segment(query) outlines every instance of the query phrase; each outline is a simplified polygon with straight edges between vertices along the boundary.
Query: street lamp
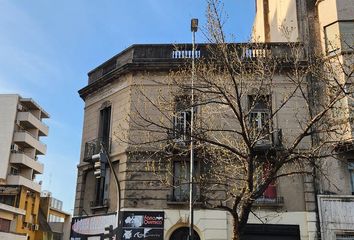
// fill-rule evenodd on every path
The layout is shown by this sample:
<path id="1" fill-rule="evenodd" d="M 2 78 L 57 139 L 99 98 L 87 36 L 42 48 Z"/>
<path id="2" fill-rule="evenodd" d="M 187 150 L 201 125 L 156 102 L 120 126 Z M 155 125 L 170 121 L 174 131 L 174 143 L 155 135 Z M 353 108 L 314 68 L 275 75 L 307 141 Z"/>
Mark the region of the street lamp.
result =
<path id="1" fill-rule="evenodd" d="M 191 87 L 191 113 L 190 134 L 190 174 L 189 197 L 189 218 L 190 222 L 189 231 L 189 240 L 194 240 L 194 227 L 193 229 L 194 221 L 193 197 L 193 189 L 194 181 L 193 183 L 194 169 L 194 159 L 193 138 L 194 116 L 194 89 L 195 67 L 195 33 L 197 32 L 198 28 L 198 19 L 192 19 L 191 21 L 192 43 L 192 66 Z"/>
<path id="2" fill-rule="evenodd" d="M 100 151 L 98 154 L 92 155 L 91 159 L 94 161 L 94 175 L 98 178 L 103 177 L 101 176 L 105 175 L 104 165 L 101 165 L 108 163 L 109 167 L 113 173 L 116 185 L 117 190 L 117 211 L 116 209 L 117 214 L 116 216 L 117 228 L 113 230 L 113 229 L 112 225 L 106 228 L 105 229 L 109 231 L 108 237 L 109 236 L 111 240 L 111 238 L 113 234 L 119 234 L 119 228 L 120 226 L 119 221 L 120 211 L 121 191 L 119 181 L 115 170 L 113 167 L 111 160 L 107 151 L 107 150 L 101 142 L 100 145 Z"/>

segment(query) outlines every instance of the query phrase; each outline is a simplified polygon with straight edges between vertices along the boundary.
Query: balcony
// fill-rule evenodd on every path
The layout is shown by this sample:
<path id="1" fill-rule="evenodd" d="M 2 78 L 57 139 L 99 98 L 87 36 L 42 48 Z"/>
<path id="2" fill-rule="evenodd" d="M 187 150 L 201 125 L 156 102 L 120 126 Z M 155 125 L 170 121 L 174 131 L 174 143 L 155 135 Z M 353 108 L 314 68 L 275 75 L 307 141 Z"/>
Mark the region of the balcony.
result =
<path id="1" fill-rule="evenodd" d="M 92 156 L 99 153 L 101 149 L 101 143 L 108 153 L 110 153 L 111 147 L 111 138 L 105 139 L 101 138 L 97 138 L 97 139 L 92 140 L 85 143 L 84 157 L 83 160 L 85 162 L 89 162 L 92 160 Z"/>
<path id="2" fill-rule="evenodd" d="M 266 197 L 262 197 L 257 199 L 254 201 L 254 206 L 256 206 L 261 207 L 259 206 L 266 207 L 278 207 L 283 206 L 284 202 L 284 198 L 282 197 L 278 197 L 270 198 Z"/>
<path id="3" fill-rule="evenodd" d="M 18 112 L 17 117 L 17 121 L 19 121 L 21 126 L 25 127 L 26 128 L 35 128 L 39 130 L 39 136 L 47 136 L 49 131 L 49 127 L 42 122 L 42 121 L 37 118 L 32 114 L 29 112 Z"/>
<path id="4" fill-rule="evenodd" d="M 173 205 L 180 205 L 187 204 L 189 201 L 189 186 L 182 190 L 180 187 L 177 187 L 172 190 L 173 192 L 173 194 L 169 194 L 166 196 L 167 204 Z M 195 185 L 194 188 L 194 202 L 197 204 L 201 204 L 202 201 L 202 197 L 200 193 L 200 189 L 199 185 Z M 189 184 L 187 183 L 186 183 L 187 185 Z"/>
<path id="5" fill-rule="evenodd" d="M 266 138 L 258 140 L 255 144 L 255 146 L 254 146 L 256 151 L 260 151 L 277 150 L 281 149 L 283 145 L 282 144 L 282 129 L 274 129 Z"/>
<path id="6" fill-rule="evenodd" d="M 108 208 L 109 206 L 109 199 L 104 199 L 101 201 L 90 201 L 90 207 L 92 210 L 96 210 Z"/>
<path id="7" fill-rule="evenodd" d="M 36 172 L 34 173 L 41 174 L 43 173 L 43 164 L 29 157 L 23 153 L 12 153 L 10 159 L 10 163 L 27 167 L 32 169 Z"/>
<path id="8" fill-rule="evenodd" d="M 21 185 L 33 190 L 37 192 L 40 192 L 41 190 L 41 185 L 35 182 L 20 175 L 8 175 L 7 180 L 7 184 L 10 185 Z"/>
<path id="9" fill-rule="evenodd" d="M 18 145 L 25 148 L 30 147 L 35 148 L 36 150 L 36 154 L 39 154 L 44 155 L 46 152 L 46 145 L 41 142 L 35 138 L 32 134 L 26 131 L 17 131 L 19 132 L 15 132 L 13 141 Z"/>

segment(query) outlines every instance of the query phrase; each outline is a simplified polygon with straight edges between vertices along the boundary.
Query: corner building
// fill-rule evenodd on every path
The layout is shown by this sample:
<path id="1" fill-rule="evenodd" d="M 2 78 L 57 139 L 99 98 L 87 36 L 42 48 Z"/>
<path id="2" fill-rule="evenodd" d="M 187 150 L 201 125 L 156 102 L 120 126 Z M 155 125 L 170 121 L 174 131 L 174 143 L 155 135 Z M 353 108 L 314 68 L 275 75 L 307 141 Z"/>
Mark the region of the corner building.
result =
<path id="1" fill-rule="evenodd" d="M 129 239 L 130 234 L 138 236 L 142 232 L 137 232 L 128 227 L 126 222 L 142 221 L 146 219 L 152 219 L 157 225 L 147 224 L 144 230 L 154 227 L 157 232 L 155 238 L 168 240 L 183 239 L 188 233 L 189 212 L 186 191 L 179 186 L 167 186 L 161 183 L 155 172 L 147 168 L 147 162 L 136 154 L 136 147 L 120 141 L 119 137 L 131 133 L 129 129 L 133 123 L 126 120 L 135 110 L 134 105 L 141 99 L 137 93 L 138 83 L 148 88 L 150 81 L 162 81 L 170 76 L 169 71 L 179 69 L 187 60 L 192 46 L 187 44 L 177 46 L 180 50 L 176 50 L 176 45 L 169 44 L 163 45 L 144 45 L 133 45 L 96 68 L 89 73 L 88 85 L 79 91 L 81 98 L 85 101 L 83 133 L 80 162 L 78 166 L 78 174 L 74 215 L 72 226 L 72 239 L 86 239 L 90 236 L 99 236 L 107 232 L 104 228 L 110 225 L 116 226 L 117 192 L 113 176 L 108 167 L 105 170 L 105 175 L 100 178 L 95 178 L 93 164 L 86 162 L 99 152 L 101 142 L 107 148 L 115 170 L 120 181 L 123 224 L 123 239 Z M 300 239 L 308 239 L 308 218 L 306 208 L 304 180 L 302 176 L 283 178 L 279 183 L 271 185 L 267 191 L 268 197 L 256 200 L 255 210 L 259 211 L 260 215 L 268 219 L 259 232 L 260 226 L 254 222 L 248 226 L 246 232 L 250 239 L 268 234 L 270 239 Z M 226 211 L 204 209 L 198 201 L 195 205 L 195 216 L 194 220 L 196 235 L 200 240 L 223 239 L 231 239 L 232 219 Z M 294 131 L 297 122 L 290 108 L 289 113 L 283 115 L 274 128 L 283 129 L 284 138 L 287 131 Z M 265 47 L 274 54 L 288 52 L 288 44 L 271 43 L 266 45 L 258 44 L 254 49 L 250 47 L 247 52 L 259 53 Z M 273 90 L 272 103 L 275 107 L 280 105 L 280 98 L 275 97 L 287 90 L 284 82 Z M 198 44 L 197 55 L 202 57 L 207 55 L 206 45 Z M 174 174 L 183 174 L 181 168 L 175 163 L 174 168 Z M 99 221 L 101 225 L 96 225 L 94 230 L 86 227 Z M 278 75 L 274 78 L 281 82 L 286 76 Z M 234 45 L 241 48 L 246 46 L 241 44 Z M 204 192 L 199 192 L 201 198 Z M 163 221 L 156 221 L 162 217 Z"/>
<path id="2" fill-rule="evenodd" d="M 104 178 L 95 179 L 93 166 L 85 161 L 98 153 L 100 143 L 104 143 L 107 148 L 121 184 L 121 197 L 123 221 L 147 217 L 151 219 L 163 217 L 164 221 L 157 226 L 163 232 L 156 239 L 173 240 L 183 238 L 188 230 L 188 198 L 175 188 L 164 186 L 147 167 L 138 155 L 133 154 L 135 148 L 127 143 L 123 143 L 116 137 L 129 134 L 130 123 L 126 121 L 134 111 L 134 104 L 141 99 L 136 94 L 137 83 L 147 86 L 154 80 L 160 81 L 168 77 L 171 70 L 178 69 L 187 59 L 192 48 L 190 44 L 178 45 L 167 44 L 163 45 L 132 45 L 131 46 L 88 73 L 88 85 L 78 92 L 85 103 L 85 110 L 80 162 L 78 166 L 78 174 L 72 235 L 72 239 L 86 239 L 90 236 L 98 236 L 108 232 L 103 229 L 110 225 L 116 226 L 117 192 L 112 174 L 107 167 Z M 354 239 L 354 226 L 352 209 L 354 209 L 353 157 L 352 128 L 335 149 L 343 161 L 326 160 L 322 170 L 326 170 L 327 179 L 304 175 L 283 178 L 270 186 L 266 192 L 267 198 L 256 200 L 253 209 L 257 216 L 250 215 L 249 224 L 246 230 L 247 239 L 292 239 L 311 240 L 318 239 L 329 240 Z M 354 0 L 330 0 L 316 1 L 294 0 L 256 0 L 257 9 L 253 30 L 253 40 L 258 43 L 248 49 L 249 56 L 256 56 L 261 50 L 256 48 L 266 46 L 267 50 L 283 56 L 288 50 L 289 42 L 303 44 L 304 55 L 322 54 L 326 60 L 339 56 L 339 60 L 349 65 L 354 65 L 353 57 L 354 7 Z M 197 235 L 201 240 L 218 239 L 231 239 L 232 219 L 225 211 L 207 210 L 196 204 L 194 224 Z M 290 107 L 280 117 L 273 127 L 282 131 L 285 142 L 289 133 L 297 128 L 293 111 Z M 283 83 L 273 89 L 271 98 L 272 106 L 280 106 L 280 94 L 288 90 Z M 352 112 L 351 97 L 343 101 L 348 119 Z M 122 239 L 128 239 L 141 233 L 128 230 Z M 198 44 L 198 53 L 201 57 L 206 55 L 204 44 Z M 84 227 L 99 221 L 103 224 L 93 230 Z M 281 82 L 286 76 L 278 75 L 276 79 Z M 119 129 L 126 129 L 126 132 L 115 132 Z M 300 99 L 297 105 L 302 104 Z M 307 113 L 298 112 L 299 115 Z"/>

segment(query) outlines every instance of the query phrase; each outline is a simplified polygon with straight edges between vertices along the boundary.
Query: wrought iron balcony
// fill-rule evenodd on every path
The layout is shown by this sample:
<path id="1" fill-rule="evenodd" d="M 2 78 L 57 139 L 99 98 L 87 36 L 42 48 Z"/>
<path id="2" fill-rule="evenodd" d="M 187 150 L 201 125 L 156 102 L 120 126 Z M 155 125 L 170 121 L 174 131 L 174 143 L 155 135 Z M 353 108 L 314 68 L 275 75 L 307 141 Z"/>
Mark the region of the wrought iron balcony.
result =
<path id="1" fill-rule="evenodd" d="M 83 161 L 85 162 L 89 162 L 92 160 L 92 156 L 99 153 L 101 149 L 101 145 L 105 148 L 108 153 L 110 153 L 111 149 L 111 138 L 98 138 L 93 140 L 92 140 L 85 143 L 85 148 Z"/>
<path id="2" fill-rule="evenodd" d="M 184 190 L 183 190 L 179 187 L 177 187 L 172 190 L 173 193 L 167 195 L 167 200 L 168 204 L 184 204 L 188 202 L 189 202 L 189 187 L 188 187 Z M 195 185 L 194 186 L 194 201 L 198 203 L 199 202 L 200 203 L 202 199 L 201 193 L 200 192 L 200 188 L 198 184 L 197 184 Z M 178 190 L 180 191 L 175 191 Z"/>
<path id="3" fill-rule="evenodd" d="M 109 206 L 109 199 L 102 199 L 104 200 L 96 201 L 90 201 L 90 205 L 91 209 L 93 209 L 108 208 Z"/>
<path id="4" fill-rule="evenodd" d="M 276 150 L 281 148 L 283 143 L 282 138 L 282 129 L 274 129 L 268 136 L 263 139 L 258 140 L 255 145 L 255 149 L 260 151 L 264 150 L 268 150 L 272 149 Z"/>
<path id="5" fill-rule="evenodd" d="M 254 205 L 257 206 L 282 206 L 284 203 L 284 198 L 282 197 L 266 198 L 268 197 L 262 197 L 260 198 L 259 198 L 254 201 Z"/>

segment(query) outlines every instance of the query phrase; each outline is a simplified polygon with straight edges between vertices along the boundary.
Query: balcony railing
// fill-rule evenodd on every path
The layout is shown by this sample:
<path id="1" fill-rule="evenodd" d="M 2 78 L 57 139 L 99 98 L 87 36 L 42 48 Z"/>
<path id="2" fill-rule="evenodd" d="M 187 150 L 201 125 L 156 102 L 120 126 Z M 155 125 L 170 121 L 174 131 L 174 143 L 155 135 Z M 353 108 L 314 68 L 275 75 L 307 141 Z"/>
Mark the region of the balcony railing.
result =
<path id="1" fill-rule="evenodd" d="M 92 140 L 85 143 L 85 145 L 84 156 L 83 161 L 88 162 L 90 162 L 92 158 L 92 156 L 99 153 L 101 149 L 101 143 L 108 153 L 110 153 L 111 149 L 111 138 L 98 138 L 93 140 Z"/>
<path id="2" fill-rule="evenodd" d="M 258 140 L 255 144 L 255 146 L 256 150 L 260 150 L 277 149 L 281 148 L 283 143 L 282 136 L 282 129 L 274 129 L 269 135 L 262 139 Z"/>
<path id="3" fill-rule="evenodd" d="M 100 201 L 90 201 L 90 206 L 92 209 L 107 208 L 109 207 L 109 199 L 104 199 Z"/>
<path id="4" fill-rule="evenodd" d="M 176 187 L 171 191 L 174 193 L 167 195 L 167 202 L 170 203 L 178 203 L 183 204 L 189 202 L 189 186 L 183 189 L 179 186 L 180 187 Z M 193 197 L 195 202 L 199 202 L 201 201 L 200 186 L 198 185 L 194 185 L 193 191 L 194 193 L 194 197 Z M 186 183 L 182 185 L 186 185 L 190 183 Z"/>
<path id="5" fill-rule="evenodd" d="M 138 44 L 130 47 L 115 56 L 90 72 L 89 73 L 89 84 L 93 83 L 105 75 L 125 65 L 129 64 L 136 63 L 179 62 L 192 58 L 193 54 L 191 44 Z M 238 56 L 241 60 L 246 61 L 258 58 L 274 57 L 280 60 L 283 59 L 286 61 L 292 58 L 295 47 L 301 45 L 298 43 L 229 43 L 227 46 L 231 52 L 236 52 Z M 212 44 L 198 44 L 194 54 L 195 58 L 211 58 L 213 50 L 218 45 Z M 299 58 L 304 60 L 304 52 L 299 51 Z"/>
<path id="6" fill-rule="evenodd" d="M 259 198 L 254 201 L 254 205 L 257 206 L 280 206 L 284 204 L 284 198 L 282 197 L 266 198 L 268 197 L 262 197 L 260 198 Z"/>

